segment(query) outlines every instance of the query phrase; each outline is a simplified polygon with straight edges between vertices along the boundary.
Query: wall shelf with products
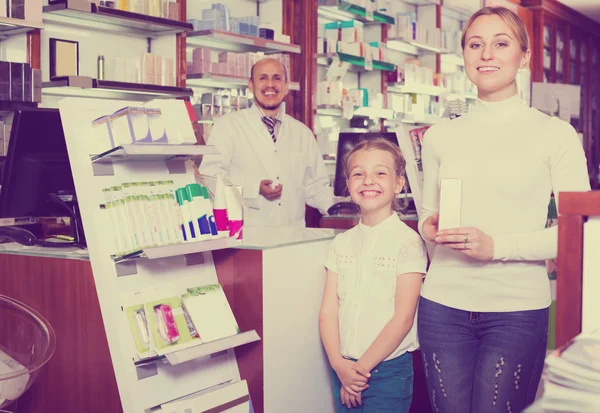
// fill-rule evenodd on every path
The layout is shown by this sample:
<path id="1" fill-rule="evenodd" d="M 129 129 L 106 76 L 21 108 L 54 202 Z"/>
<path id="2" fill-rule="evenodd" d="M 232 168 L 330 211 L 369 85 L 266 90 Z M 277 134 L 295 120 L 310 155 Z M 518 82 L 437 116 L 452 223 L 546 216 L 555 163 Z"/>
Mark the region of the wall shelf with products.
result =
<path id="1" fill-rule="evenodd" d="M 244 35 L 220 30 L 203 30 L 191 32 L 186 34 L 187 47 L 206 47 L 217 50 L 236 52 L 262 52 L 266 54 L 277 53 L 289 53 L 300 54 L 302 50 L 300 46 L 257 37 Z"/>
<path id="2" fill-rule="evenodd" d="M 422 55 L 433 54 L 437 54 L 444 53 L 442 48 L 410 40 L 401 39 L 397 38 L 388 39 L 387 46 L 389 49 L 405 53 L 416 56 Z"/>
<path id="3" fill-rule="evenodd" d="M 135 35 L 149 37 L 156 37 L 162 35 L 182 33 L 194 30 L 192 24 L 183 21 L 179 21 L 122 10 L 102 6 L 98 6 L 94 3 L 89 3 L 89 11 L 73 8 L 69 8 L 66 3 L 44 6 L 43 10 L 44 16 L 44 20 L 64 25 L 97 29 L 125 34 Z"/>
<path id="4" fill-rule="evenodd" d="M 460 55 L 455 54 L 451 53 L 443 53 L 441 56 L 441 60 L 443 63 L 447 63 L 452 64 L 458 66 L 464 66 L 464 58 Z"/>
<path id="5" fill-rule="evenodd" d="M 354 56 L 343 53 L 337 53 L 335 54 L 323 54 L 317 56 L 317 64 L 325 66 L 329 66 L 335 57 L 339 58 L 340 61 L 349 63 L 352 65 L 350 70 L 356 72 L 368 72 L 373 70 L 386 71 L 394 71 L 396 67 L 394 64 L 375 60 L 372 61 L 372 70 L 366 68 L 366 62 L 364 57 Z"/>
<path id="6" fill-rule="evenodd" d="M 236 76 L 206 73 L 201 73 L 199 74 L 189 74 L 187 77 L 187 86 L 192 88 L 197 87 L 219 89 L 232 89 L 247 88 L 249 79 L 248 78 Z M 288 86 L 290 91 L 296 91 L 300 90 L 300 84 L 297 82 L 289 82 Z"/>
<path id="7" fill-rule="evenodd" d="M 5 17 L 0 17 L 0 40 L 7 37 L 20 34 L 25 33 L 32 30 L 39 29 L 43 29 L 44 27 L 43 23 L 33 22 L 27 21 L 22 19 Z"/>
<path id="8" fill-rule="evenodd" d="M 43 94 L 47 95 L 62 96 L 79 96 L 100 98 L 123 99 L 138 101 L 145 101 L 160 98 L 176 98 L 189 97 L 193 95 L 193 91 L 189 88 L 183 88 L 168 86 L 139 84 L 135 83 L 99 80 L 83 76 L 69 76 L 64 78 L 50 81 L 42 83 Z"/>
<path id="9" fill-rule="evenodd" d="M 449 91 L 445 88 L 440 86 L 420 84 L 405 85 L 401 84 L 398 85 L 394 84 L 389 84 L 387 88 L 388 93 L 413 94 L 420 94 L 434 96 L 440 96 L 445 94 Z"/>
<path id="10" fill-rule="evenodd" d="M 393 110 L 371 107 L 355 107 L 353 114 L 353 116 L 367 117 L 373 119 L 395 119 L 395 114 Z M 324 116 L 342 117 L 342 107 L 335 105 L 318 105 L 316 114 Z"/>
<path id="11" fill-rule="evenodd" d="M 372 19 L 368 16 L 369 14 L 365 8 L 342 0 L 343 1 L 338 1 L 338 5 L 322 5 L 318 7 L 318 14 L 323 17 L 333 20 L 356 20 L 366 24 L 389 24 L 391 25 L 395 23 L 395 17 L 375 11 L 372 14 Z"/>

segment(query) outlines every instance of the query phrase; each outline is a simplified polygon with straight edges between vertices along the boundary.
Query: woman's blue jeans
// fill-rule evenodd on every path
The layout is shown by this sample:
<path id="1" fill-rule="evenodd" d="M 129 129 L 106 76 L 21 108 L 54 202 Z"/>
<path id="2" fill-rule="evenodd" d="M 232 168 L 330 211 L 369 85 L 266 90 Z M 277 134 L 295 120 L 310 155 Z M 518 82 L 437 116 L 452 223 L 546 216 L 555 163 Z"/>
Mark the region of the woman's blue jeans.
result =
<path id="1" fill-rule="evenodd" d="M 469 312 L 448 307 L 421 297 L 418 316 L 418 332 L 431 406 L 433 413 L 519 413 L 534 401 L 543 368 L 547 345 L 549 309 L 508 312 Z"/>

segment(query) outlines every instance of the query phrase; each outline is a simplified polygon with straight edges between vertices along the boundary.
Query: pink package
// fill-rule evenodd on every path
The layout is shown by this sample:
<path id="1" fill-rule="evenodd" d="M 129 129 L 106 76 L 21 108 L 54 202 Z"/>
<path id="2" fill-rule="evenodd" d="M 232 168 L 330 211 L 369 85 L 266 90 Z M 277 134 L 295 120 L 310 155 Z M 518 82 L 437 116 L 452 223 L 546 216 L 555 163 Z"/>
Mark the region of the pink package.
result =
<path id="1" fill-rule="evenodd" d="M 158 328 L 158 331 L 162 339 L 167 343 L 171 344 L 177 342 L 180 338 L 178 330 L 172 311 L 171 306 L 164 304 L 158 304 L 153 307 L 156 316 L 156 320 Z"/>

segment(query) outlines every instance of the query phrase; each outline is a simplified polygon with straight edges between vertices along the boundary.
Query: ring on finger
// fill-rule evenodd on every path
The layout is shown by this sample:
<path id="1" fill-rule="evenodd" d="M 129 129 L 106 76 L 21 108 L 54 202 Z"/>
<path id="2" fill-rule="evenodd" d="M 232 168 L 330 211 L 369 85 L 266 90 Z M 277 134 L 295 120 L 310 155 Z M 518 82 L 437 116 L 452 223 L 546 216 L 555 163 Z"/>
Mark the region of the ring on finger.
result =
<path id="1" fill-rule="evenodd" d="M 469 237 L 467 233 L 464 237 L 464 242 L 465 244 L 468 243 Z"/>

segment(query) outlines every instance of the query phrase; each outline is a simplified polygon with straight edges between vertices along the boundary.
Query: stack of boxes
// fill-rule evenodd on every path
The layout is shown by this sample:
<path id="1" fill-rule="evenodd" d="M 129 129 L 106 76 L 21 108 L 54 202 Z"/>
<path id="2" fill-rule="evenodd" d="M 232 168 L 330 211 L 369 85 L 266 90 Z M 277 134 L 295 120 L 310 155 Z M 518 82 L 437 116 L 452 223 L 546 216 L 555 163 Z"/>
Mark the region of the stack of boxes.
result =
<path id="1" fill-rule="evenodd" d="M 442 48 L 442 34 L 440 29 L 435 27 L 425 27 L 417 23 L 416 12 L 399 12 L 396 16 L 396 23 L 389 29 L 389 39 L 399 39 L 407 41 L 413 41 L 433 47 L 438 48 Z"/>
<path id="2" fill-rule="evenodd" d="M 187 71 L 188 74 L 215 74 L 249 78 L 251 69 L 253 65 L 264 58 L 264 55 L 257 53 L 247 53 L 217 52 L 207 48 L 195 48 L 192 53 L 192 62 L 188 62 Z M 286 54 L 272 54 L 267 57 L 275 59 L 281 62 L 289 74 L 290 66 L 290 57 Z"/>
<path id="3" fill-rule="evenodd" d="M 462 32 L 458 31 L 443 31 L 442 34 L 442 49 L 448 52 L 448 53 L 452 53 L 458 55 L 462 55 L 462 49 L 461 42 Z"/>
<path id="4" fill-rule="evenodd" d="M 240 18 L 232 17 L 229 7 L 221 3 L 213 3 L 210 9 L 206 9 L 202 11 L 202 20 L 192 19 L 187 20 L 194 26 L 194 31 L 209 30 L 214 30 L 225 31 L 237 34 L 268 39 L 290 44 L 290 36 L 279 34 L 268 28 L 261 28 L 260 17 L 256 16 L 245 16 Z"/>
<path id="5" fill-rule="evenodd" d="M 384 14 L 389 14 L 391 7 L 392 0 L 344 0 L 342 6 L 349 7 L 350 5 L 354 5 L 364 9 L 369 12 L 378 12 Z M 340 0 L 318 0 L 318 6 L 336 6 L 340 5 Z"/>
<path id="6" fill-rule="evenodd" d="M 107 80 L 163 86 L 175 86 L 175 70 L 174 59 L 170 58 L 166 58 L 159 55 L 148 53 L 143 53 L 140 57 L 128 58 L 117 57 L 111 59 L 108 72 L 106 76 Z"/>
<path id="7" fill-rule="evenodd" d="M 337 52 L 357 57 L 368 58 L 372 60 L 390 63 L 390 59 L 387 47 L 384 43 L 378 42 L 372 42 L 368 43 L 364 42 L 364 27 L 363 23 L 355 20 L 328 23 L 321 27 L 321 33 L 317 40 L 317 54 L 333 54 Z"/>
<path id="8" fill-rule="evenodd" d="M 168 100 L 155 100 L 148 102 L 143 106 L 135 107 L 125 107 L 110 114 L 99 117 L 91 123 L 94 131 L 92 145 L 94 152 L 99 154 L 121 145 L 136 144 L 160 144 L 189 145 L 197 143 L 185 102 L 181 100 Z"/>
<path id="9" fill-rule="evenodd" d="M 203 93 L 200 97 L 198 101 L 194 103 L 193 107 L 198 118 L 213 118 L 243 109 L 249 108 L 249 99 L 247 96 L 235 95 L 231 95 L 227 93 Z"/>
<path id="10" fill-rule="evenodd" d="M 41 71 L 37 69 L 32 69 L 30 65 L 26 63 L 21 63 L 0 61 L 0 101 L 29 102 L 41 102 L 41 90 L 42 86 L 41 79 Z"/>

